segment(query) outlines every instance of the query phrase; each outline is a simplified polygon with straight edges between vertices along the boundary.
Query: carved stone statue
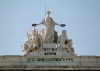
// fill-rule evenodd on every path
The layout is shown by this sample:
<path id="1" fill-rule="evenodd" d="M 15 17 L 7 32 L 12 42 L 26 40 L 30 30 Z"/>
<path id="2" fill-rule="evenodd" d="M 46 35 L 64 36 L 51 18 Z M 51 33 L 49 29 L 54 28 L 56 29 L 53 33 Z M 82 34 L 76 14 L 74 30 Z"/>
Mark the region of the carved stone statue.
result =
<path id="1" fill-rule="evenodd" d="M 58 26 L 64 27 L 66 25 L 64 24 L 58 24 L 55 22 L 54 21 L 50 16 L 49 18 L 50 11 L 47 11 L 45 18 L 42 20 L 43 21 L 38 24 L 32 24 L 33 27 L 34 25 L 34 27 L 38 25 L 43 24 L 45 27 L 41 30 L 42 32 L 42 41 L 46 43 L 49 43 L 54 41 L 54 34 L 55 28 L 54 30 L 55 25 L 60 25 Z"/>
<path id="2" fill-rule="evenodd" d="M 73 44 L 72 41 L 72 39 L 68 39 L 68 44 L 69 48 L 71 48 Z"/>
<path id="3" fill-rule="evenodd" d="M 22 47 L 22 51 L 24 51 L 24 55 L 25 55 L 29 52 L 39 47 L 40 42 L 38 34 L 34 28 L 31 30 L 30 38 L 29 36 L 28 42 L 27 40 L 26 42 Z"/>
<path id="4" fill-rule="evenodd" d="M 31 29 L 30 32 L 31 33 L 27 33 L 26 31 L 26 41 L 24 45 L 20 47 L 22 48 L 22 50 L 24 53 L 24 55 L 35 56 L 39 56 L 44 55 L 42 56 L 49 55 L 54 55 L 52 51 L 55 51 L 54 53 L 58 56 L 67 56 L 72 55 L 70 56 L 74 55 L 75 56 L 74 48 L 72 46 L 72 40 L 67 38 L 66 31 L 67 30 L 63 30 L 62 33 L 62 35 L 58 36 L 58 32 L 56 31 L 55 30 L 55 25 L 57 25 L 63 27 L 66 25 L 64 24 L 59 24 L 54 21 L 50 16 L 49 18 L 50 12 L 51 11 L 47 11 L 46 15 L 43 19 L 39 24 L 32 24 L 33 27 L 35 27 L 42 24 L 43 26 L 44 24 L 44 28 L 40 30 L 40 31 L 39 35 L 37 30 L 36 32 L 35 28 Z M 46 51 L 50 51 L 52 52 L 44 52 Z M 58 46 L 59 44 L 59 48 Z"/>
<path id="5" fill-rule="evenodd" d="M 57 44 L 60 43 L 60 47 L 66 47 L 66 44 L 64 44 L 68 42 L 66 41 L 67 39 L 66 30 L 63 30 L 62 32 L 62 36 L 61 34 L 58 38 Z"/>
<path id="6" fill-rule="evenodd" d="M 58 43 L 60 43 L 60 47 L 61 49 L 66 48 L 70 54 L 71 53 L 73 55 L 75 55 L 74 52 L 72 52 L 71 48 L 68 46 L 71 44 L 68 44 L 68 39 L 66 34 L 66 30 L 63 30 L 62 33 L 63 34 L 58 37 L 57 45 L 58 47 Z"/>

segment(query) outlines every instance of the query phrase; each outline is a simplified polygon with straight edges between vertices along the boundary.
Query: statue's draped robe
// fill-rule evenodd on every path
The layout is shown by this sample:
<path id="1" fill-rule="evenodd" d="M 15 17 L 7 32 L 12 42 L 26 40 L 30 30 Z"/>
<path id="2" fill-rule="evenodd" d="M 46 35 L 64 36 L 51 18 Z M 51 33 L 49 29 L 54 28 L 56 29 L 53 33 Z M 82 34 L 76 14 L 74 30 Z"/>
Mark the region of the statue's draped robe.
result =
<path id="1" fill-rule="evenodd" d="M 39 22 L 45 26 L 44 29 L 45 30 L 43 38 L 44 42 L 45 42 L 51 39 L 52 38 L 53 39 L 52 42 L 54 39 L 54 29 L 55 31 L 54 27 L 56 23 L 55 23 L 51 17 L 46 17 L 48 18 L 45 18 L 41 21 L 43 22 Z M 42 32 L 42 34 L 43 34 L 43 33 Z"/>

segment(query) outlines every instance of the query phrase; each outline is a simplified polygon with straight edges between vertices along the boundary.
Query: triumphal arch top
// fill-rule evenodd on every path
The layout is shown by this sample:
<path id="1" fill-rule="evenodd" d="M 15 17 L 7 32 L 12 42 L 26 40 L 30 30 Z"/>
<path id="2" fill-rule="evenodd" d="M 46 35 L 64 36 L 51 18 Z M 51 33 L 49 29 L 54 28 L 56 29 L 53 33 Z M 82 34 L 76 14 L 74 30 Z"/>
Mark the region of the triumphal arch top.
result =
<path id="1" fill-rule="evenodd" d="M 23 52 L 23 55 L 8 55 L 0 56 L 0 70 L 9 71 L 21 71 L 38 70 L 42 71 L 65 70 L 100 70 L 100 56 L 95 56 L 91 55 L 91 56 L 86 55 L 82 56 L 76 56 L 78 55 L 74 53 L 76 52 L 74 51 L 72 39 L 69 39 L 67 35 L 67 31 L 65 30 L 66 29 L 62 30 L 62 34 L 58 35 L 58 31 L 55 30 L 55 26 L 62 26 L 59 28 L 62 28 L 67 25 L 63 24 L 60 24 L 55 22 L 49 15 L 50 15 L 50 11 L 48 11 L 47 10 L 46 15 L 40 23 L 36 24 L 37 23 L 32 24 L 33 28 L 31 28 L 30 33 L 26 32 L 26 39 L 25 43 L 22 44 L 21 48 Z M 44 27 L 40 32 L 36 29 L 34 28 L 41 24 L 45 26 Z"/>

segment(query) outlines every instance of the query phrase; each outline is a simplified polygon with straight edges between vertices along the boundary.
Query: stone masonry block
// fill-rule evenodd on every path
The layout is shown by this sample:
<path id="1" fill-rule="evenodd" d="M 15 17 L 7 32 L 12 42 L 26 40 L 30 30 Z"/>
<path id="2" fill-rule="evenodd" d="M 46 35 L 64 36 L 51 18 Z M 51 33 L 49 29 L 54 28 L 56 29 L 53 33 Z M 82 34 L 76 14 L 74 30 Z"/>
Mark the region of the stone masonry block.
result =
<path id="1" fill-rule="evenodd" d="M 56 48 L 56 43 L 43 43 L 43 48 Z"/>

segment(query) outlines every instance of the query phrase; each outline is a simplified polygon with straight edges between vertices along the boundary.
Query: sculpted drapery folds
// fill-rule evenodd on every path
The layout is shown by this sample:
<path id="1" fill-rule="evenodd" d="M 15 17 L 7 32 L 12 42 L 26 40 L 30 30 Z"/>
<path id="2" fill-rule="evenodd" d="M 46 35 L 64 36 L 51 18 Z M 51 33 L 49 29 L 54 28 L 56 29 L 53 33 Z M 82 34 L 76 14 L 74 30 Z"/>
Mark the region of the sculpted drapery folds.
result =
<path id="1" fill-rule="evenodd" d="M 53 42 L 54 40 L 54 35 L 55 29 L 55 25 L 60 25 L 58 26 L 64 27 L 66 25 L 62 24 L 57 24 L 50 16 L 49 18 L 50 11 L 47 11 L 45 18 L 38 24 L 32 24 L 33 27 L 34 25 L 34 27 L 38 25 L 43 24 L 44 26 L 45 27 L 41 30 L 42 34 L 42 38 L 43 42 L 48 43 L 46 42 L 50 43 L 48 42 Z"/>
<path id="2" fill-rule="evenodd" d="M 38 29 L 37 32 L 35 28 L 34 28 L 30 30 L 30 34 L 29 35 L 26 31 L 26 40 L 25 44 L 21 46 L 22 50 L 24 53 L 24 55 L 29 56 L 27 55 L 34 56 L 40 56 L 44 55 L 42 56 L 48 55 L 46 56 L 50 55 L 51 57 L 51 55 L 55 56 L 53 55 L 65 56 L 67 55 L 68 56 L 70 55 L 75 56 L 74 49 L 72 46 L 72 40 L 67 38 L 66 31 L 67 30 L 63 30 L 62 33 L 62 35 L 58 36 L 58 32 L 56 31 L 55 30 L 55 26 L 57 25 L 63 27 L 67 25 L 63 24 L 59 24 L 54 21 L 49 15 L 50 15 L 50 11 L 48 11 L 47 10 L 46 15 L 43 19 L 39 24 L 38 24 L 35 23 L 31 25 L 34 27 L 35 27 L 39 25 L 44 25 L 44 28 L 41 29 L 39 33 L 38 34 Z"/>
<path id="3" fill-rule="evenodd" d="M 25 55 L 29 52 L 33 50 L 38 48 L 40 44 L 41 40 L 40 42 L 40 36 L 39 38 L 38 32 L 36 32 L 35 28 L 33 28 L 30 33 L 29 36 L 28 34 L 26 38 L 28 38 L 24 45 L 22 47 L 22 51 L 23 51 Z"/>
<path id="4" fill-rule="evenodd" d="M 58 37 L 57 46 L 58 47 L 59 42 L 60 44 L 59 48 L 62 49 L 67 49 L 69 53 L 72 53 L 70 54 L 75 55 L 73 51 L 71 50 L 72 44 L 71 45 L 71 40 L 68 39 L 66 34 L 66 30 L 63 30 L 62 33 L 63 34 Z"/>
<path id="5" fill-rule="evenodd" d="M 74 50 L 72 47 L 72 40 L 67 38 L 66 31 L 67 30 L 63 30 L 62 33 L 62 35 L 58 36 L 58 32 L 56 31 L 55 30 L 55 25 L 57 25 L 63 27 L 67 25 L 63 24 L 59 24 L 54 21 L 50 16 L 49 18 L 50 12 L 51 11 L 47 11 L 46 14 L 46 15 L 43 19 L 39 24 L 32 24 L 33 27 L 35 27 L 42 24 L 43 26 L 44 24 L 44 28 L 41 30 L 40 31 L 39 35 L 38 33 L 38 29 L 36 32 L 35 28 L 34 28 L 30 30 L 30 34 L 29 35 L 26 31 L 26 37 L 27 35 L 26 40 L 27 40 L 23 46 L 22 45 L 22 50 L 24 53 L 24 55 L 27 55 L 28 52 L 31 56 L 31 52 L 34 53 L 34 54 L 39 52 L 40 50 L 41 52 L 44 51 L 43 48 L 46 50 L 46 48 L 52 48 L 52 51 L 54 51 L 53 49 L 55 48 L 58 49 L 59 53 L 61 53 L 61 55 L 65 55 L 67 54 L 71 55 L 75 55 Z M 53 52 L 44 52 L 44 55 L 50 55 L 48 54 L 52 55 L 53 53 Z M 54 52 L 54 54 L 55 56 L 56 54 L 56 52 Z M 59 47 L 57 46 L 60 45 Z M 64 53 L 63 51 L 64 49 Z M 62 54 L 61 52 L 62 50 Z M 40 53 L 39 55 L 41 55 Z"/>

